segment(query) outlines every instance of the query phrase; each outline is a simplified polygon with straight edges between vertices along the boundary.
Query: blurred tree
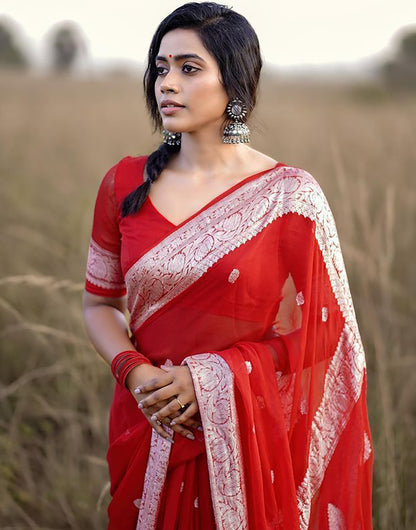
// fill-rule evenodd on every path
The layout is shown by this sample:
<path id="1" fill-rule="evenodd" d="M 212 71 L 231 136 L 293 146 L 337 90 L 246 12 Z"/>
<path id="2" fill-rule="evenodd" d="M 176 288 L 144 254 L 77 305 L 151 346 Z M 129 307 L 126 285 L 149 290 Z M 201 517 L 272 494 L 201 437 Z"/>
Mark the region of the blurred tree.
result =
<path id="1" fill-rule="evenodd" d="M 72 23 L 65 22 L 55 29 L 50 38 L 50 43 L 52 59 L 52 67 L 56 72 L 63 73 L 69 72 L 74 66 L 76 61 L 85 51 L 85 45 L 76 26 Z"/>
<path id="2" fill-rule="evenodd" d="M 0 68 L 12 68 L 23 69 L 28 67 L 28 60 L 23 52 L 15 42 L 14 30 L 13 30 L 8 22 L 4 20 L 0 20 Z"/>
<path id="3" fill-rule="evenodd" d="M 406 60 L 416 63 L 416 29 L 411 32 L 407 34 L 402 38 L 399 51 L 401 56 Z"/>
<path id="4" fill-rule="evenodd" d="M 407 29 L 401 37 L 394 57 L 381 65 L 380 71 L 382 78 L 390 88 L 412 89 L 416 90 L 416 28 Z"/>

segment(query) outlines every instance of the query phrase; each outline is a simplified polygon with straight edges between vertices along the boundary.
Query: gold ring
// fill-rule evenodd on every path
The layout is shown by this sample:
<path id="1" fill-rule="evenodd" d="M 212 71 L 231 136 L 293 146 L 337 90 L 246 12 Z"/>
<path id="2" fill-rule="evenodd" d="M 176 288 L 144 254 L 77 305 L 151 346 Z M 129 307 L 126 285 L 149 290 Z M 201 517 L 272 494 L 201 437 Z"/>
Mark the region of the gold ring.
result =
<path id="1" fill-rule="evenodd" d="M 179 403 L 180 409 L 182 409 L 186 407 L 186 405 L 183 405 L 179 399 L 180 398 L 176 397 L 177 402 Z"/>

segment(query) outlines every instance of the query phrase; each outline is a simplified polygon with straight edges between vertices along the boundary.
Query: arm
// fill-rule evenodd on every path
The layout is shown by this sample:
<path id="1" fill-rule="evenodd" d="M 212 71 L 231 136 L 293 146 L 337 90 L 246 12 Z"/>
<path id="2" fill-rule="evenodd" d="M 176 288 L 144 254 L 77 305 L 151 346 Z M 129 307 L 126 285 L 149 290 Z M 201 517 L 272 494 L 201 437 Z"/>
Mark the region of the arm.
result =
<path id="1" fill-rule="evenodd" d="M 102 181 L 97 194 L 94 211 L 94 217 L 86 270 L 86 279 L 84 297 L 84 316 L 86 329 L 93 345 L 101 357 L 110 365 L 120 352 L 136 350 L 129 337 L 129 329 L 125 318 L 126 304 L 126 288 L 120 262 L 121 246 L 121 235 L 119 227 L 120 206 L 115 195 L 115 182 L 119 164 L 116 164 L 107 172 Z M 158 375 L 162 386 L 171 383 L 171 376 L 159 368 L 152 365 L 149 360 L 143 359 L 143 363 L 129 370 L 119 356 L 120 364 L 127 369 L 126 386 L 139 403 L 146 397 L 145 393 L 135 394 L 133 389 Z M 154 429 L 164 437 L 168 436 L 159 422 L 150 417 L 168 402 L 162 401 L 143 411 Z M 191 435 L 190 431 L 181 427 L 173 429 L 183 435 Z M 197 427 L 198 422 L 190 419 L 185 425 Z M 169 424 L 171 417 L 162 422 Z M 171 398 L 177 406 L 177 401 Z"/>
<path id="2" fill-rule="evenodd" d="M 135 349 L 129 337 L 127 324 L 124 314 L 126 307 L 126 297 L 103 297 L 85 291 L 83 302 L 85 326 L 89 337 L 94 347 L 99 354 L 109 365 L 119 352 Z M 139 403 L 146 397 L 145 393 L 138 394 L 134 392 L 137 387 L 156 377 L 160 380 L 162 385 L 167 385 L 171 378 L 166 372 L 148 363 L 144 363 L 130 370 L 126 379 L 127 386 L 131 393 Z M 149 407 L 142 410 L 152 427 L 163 437 L 170 438 L 168 434 L 152 415 L 169 403 L 166 399 L 157 403 L 153 407 Z M 174 427 L 175 431 L 185 436 L 192 437 L 192 432 L 179 425 Z M 198 427 L 199 423 L 189 419 L 188 426 Z M 178 408 L 174 401 L 173 406 L 174 412 Z M 167 419 L 165 423 L 169 424 L 171 420 Z"/>
<path id="3" fill-rule="evenodd" d="M 126 296 L 113 298 L 100 296 L 84 291 L 83 305 L 85 326 L 89 337 L 95 349 L 106 362 L 110 364 L 118 352 L 125 350 L 133 350 L 134 348 L 128 336 L 128 330 L 124 314 L 126 307 Z"/>

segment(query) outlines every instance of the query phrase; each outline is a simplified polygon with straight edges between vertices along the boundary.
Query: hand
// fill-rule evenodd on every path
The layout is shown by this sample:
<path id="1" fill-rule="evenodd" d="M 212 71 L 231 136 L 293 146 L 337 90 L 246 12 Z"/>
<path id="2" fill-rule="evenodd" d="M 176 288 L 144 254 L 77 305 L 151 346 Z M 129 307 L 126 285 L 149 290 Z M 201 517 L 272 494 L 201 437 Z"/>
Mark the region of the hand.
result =
<path id="1" fill-rule="evenodd" d="M 145 398 L 140 400 L 139 406 L 143 411 L 157 404 L 163 404 L 158 411 L 151 415 L 152 421 L 164 421 L 165 419 L 173 416 L 175 418 L 168 424 L 174 428 L 185 423 L 199 411 L 196 398 L 191 374 L 187 365 L 182 366 L 163 366 L 164 375 L 154 378 L 139 386 L 135 391 L 138 395 L 147 394 Z M 179 401 L 188 407 L 181 413 Z M 147 395 L 152 391 L 151 395 Z"/>
<path id="2" fill-rule="evenodd" d="M 154 381 L 160 381 L 160 385 L 154 388 L 158 388 L 164 384 L 163 380 L 160 376 L 166 376 L 166 372 L 158 368 L 148 364 L 143 364 L 130 371 L 127 377 L 127 385 L 130 391 L 138 403 L 152 394 L 153 391 L 137 393 L 133 390 L 141 384 L 144 384 L 150 380 Z M 171 414 L 171 417 L 166 417 L 161 420 L 156 419 L 152 419 L 152 416 L 169 403 L 169 400 L 163 400 L 151 406 L 141 409 L 146 418 L 152 427 L 158 434 L 172 442 L 174 441 L 161 425 L 162 423 L 169 426 L 171 421 L 178 413 Z M 194 439 L 193 433 L 181 425 L 170 426 L 176 432 L 190 439 Z M 201 424 L 194 419 L 189 419 L 183 424 L 189 427 L 200 428 Z"/>

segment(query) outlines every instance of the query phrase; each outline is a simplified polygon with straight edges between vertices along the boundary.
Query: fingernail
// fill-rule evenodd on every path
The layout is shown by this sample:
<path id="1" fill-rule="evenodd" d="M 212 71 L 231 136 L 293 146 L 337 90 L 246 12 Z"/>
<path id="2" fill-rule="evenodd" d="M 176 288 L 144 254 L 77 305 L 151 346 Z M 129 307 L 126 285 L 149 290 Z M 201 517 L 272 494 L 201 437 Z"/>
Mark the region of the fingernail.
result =
<path id="1" fill-rule="evenodd" d="M 141 401 L 138 405 L 138 408 L 142 409 L 143 408 L 143 404 Z"/>
<path id="2" fill-rule="evenodd" d="M 170 438 L 164 438 L 172 444 L 174 443 L 174 440 Z"/>
<path id="3" fill-rule="evenodd" d="M 194 440 L 195 438 L 193 434 L 191 433 L 189 433 L 185 436 L 189 439 Z"/>
<path id="4" fill-rule="evenodd" d="M 151 420 L 153 421 L 157 421 L 158 419 L 157 415 L 155 414 L 151 416 Z"/>
<path id="5" fill-rule="evenodd" d="M 176 425 L 176 423 L 173 419 L 170 423 L 170 426 L 172 426 Z"/>
<path id="6" fill-rule="evenodd" d="M 198 425 L 197 430 L 202 431 L 203 431 L 203 427 L 201 426 L 199 426 Z"/>
<path id="7" fill-rule="evenodd" d="M 138 394 L 141 393 L 141 389 L 142 390 L 140 386 L 139 386 L 135 388 L 134 393 Z"/>

